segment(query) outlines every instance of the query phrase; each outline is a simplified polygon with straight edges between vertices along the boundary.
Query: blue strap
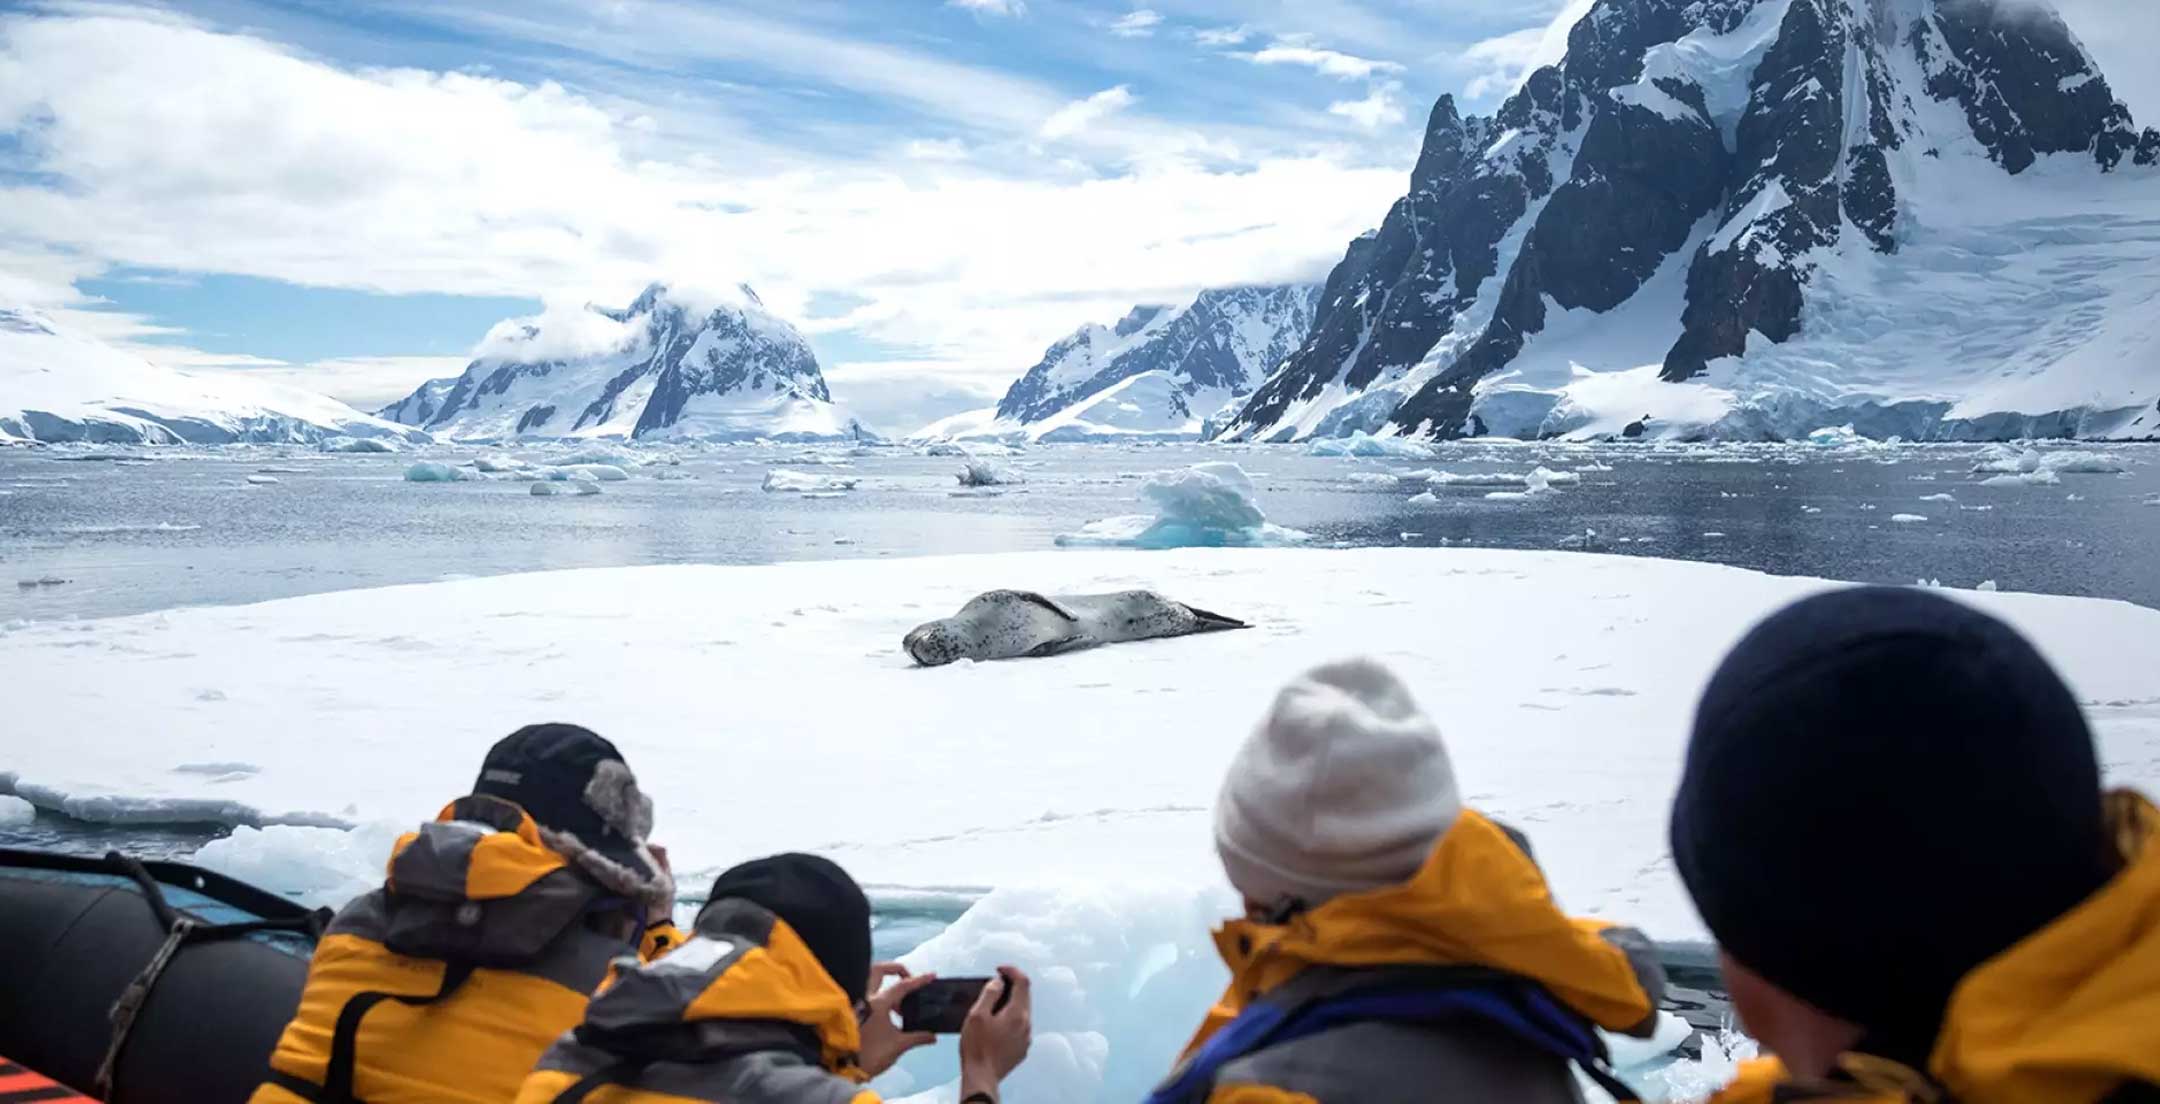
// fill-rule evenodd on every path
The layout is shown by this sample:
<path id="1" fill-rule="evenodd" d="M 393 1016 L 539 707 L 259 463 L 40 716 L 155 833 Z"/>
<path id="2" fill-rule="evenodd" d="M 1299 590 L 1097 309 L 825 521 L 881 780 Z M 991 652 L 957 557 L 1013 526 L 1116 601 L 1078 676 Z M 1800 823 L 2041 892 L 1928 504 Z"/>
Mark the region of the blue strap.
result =
<path id="1" fill-rule="evenodd" d="M 1637 1095 L 1610 1075 L 1603 1046 L 1588 1022 L 1564 1008 L 1540 987 L 1526 984 L 1491 984 L 1461 987 L 1360 990 L 1290 1008 L 1264 1001 L 1251 1006 L 1217 1033 L 1162 1086 L 1151 1095 L 1147 1104 L 1183 1104 L 1204 1098 L 1224 1065 L 1265 1048 L 1302 1038 L 1358 1021 L 1423 1022 L 1466 1017 L 1479 1019 L 1555 1057 L 1580 1065 L 1589 1077 L 1621 1100 L 1635 1100 Z"/>

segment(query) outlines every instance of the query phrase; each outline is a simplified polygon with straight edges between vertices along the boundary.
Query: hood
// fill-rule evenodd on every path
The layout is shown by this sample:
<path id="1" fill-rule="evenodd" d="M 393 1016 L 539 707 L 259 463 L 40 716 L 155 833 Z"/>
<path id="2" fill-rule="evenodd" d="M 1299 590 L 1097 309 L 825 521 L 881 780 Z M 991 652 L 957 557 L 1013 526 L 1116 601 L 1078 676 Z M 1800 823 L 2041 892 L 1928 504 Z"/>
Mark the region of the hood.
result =
<path id="1" fill-rule="evenodd" d="M 706 906 L 690 939 L 653 963 L 620 970 L 592 1001 L 577 1037 L 585 1044 L 615 1051 L 672 1037 L 669 1048 L 693 1054 L 700 1049 L 741 1050 L 744 1038 L 771 1038 L 765 1031 L 776 1025 L 794 1028 L 795 1039 L 815 1040 L 823 1067 L 852 1080 L 863 1080 L 855 1060 L 860 1047 L 859 1024 L 851 1001 L 792 927 L 771 912 L 749 901 L 728 898 Z"/>
<path id="2" fill-rule="evenodd" d="M 2096 1101 L 2124 1079 L 2160 1083 L 2160 1046 L 2154 1045 L 2153 1026 L 2160 1023 L 2160 810 L 2139 793 L 2120 791 L 2108 794 L 2108 811 L 2123 870 L 2100 891 L 2061 918 L 1970 973 L 1953 994 L 1930 1065 L 1937 1078 L 1966 1103 Z"/>
<path id="3" fill-rule="evenodd" d="M 1196 1048 L 1258 996 L 1279 987 L 1310 966 L 1468 965 L 1500 970 L 1541 984 L 1558 1000 L 1600 1026 L 1621 1032 L 1638 1026 L 1656 1010 L 1623 951 L 1598 936 L 1607 924 L 1563 915 L 1534 861 L 1492 820 L 1466 808 L 1409 882 L 1340 896 L 1278 924 L 1235 919 L 1218 930 L 1215 941 L 1232 973 L 1231 984 L 1190 1045 Z"/>
<path id="4" fill-rule="evenodd" d="M 445 806 L 436 821 L 398 838 L 388 864 L 386 886 L 395 893 L 437 900 L 490 901 L 516 896 L 544 877 L 569 866 L 568 858 L 544 844 L 537 823 L 515 804 L 489 796 L 467 796 Z"/>

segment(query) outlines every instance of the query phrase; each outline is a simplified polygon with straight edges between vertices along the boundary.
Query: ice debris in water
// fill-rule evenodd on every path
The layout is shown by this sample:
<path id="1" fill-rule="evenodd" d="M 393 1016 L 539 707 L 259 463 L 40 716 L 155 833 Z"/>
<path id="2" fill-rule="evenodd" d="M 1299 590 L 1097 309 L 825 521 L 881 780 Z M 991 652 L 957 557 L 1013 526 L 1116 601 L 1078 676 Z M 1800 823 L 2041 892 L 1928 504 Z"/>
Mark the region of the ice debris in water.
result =
<path id="1" fill-rule="evenodd" d="M 531 484 L 530 494 L 534 496 L 554 496 L 561 493 L 561 488 L 555 483 L 543 481 Z"/>
<path id="2" fill-rule="evenodd" d="M 361 894 L 380 886 L 383 868 L 397 839 L 410 826 L 392 822 L 360 824 L 350 830 L 286 825 L 263 827 L 238 826 L 231 835 L 204 845 L 191 861 L 208 869 L 273 889 L 310 907 L 339 908 Z"/>
<path id="3" fill-rule="evenodd" d="M 1999 589 L 1996 580 L 1988 579 L 1979 583 L 1974 589 L 1984 592 L 1995 592 Z"/>
<path id="4" fill-rule="evenodd" d="M 1422 443 L 1397 437 L 1375 437 L 1363 431 L 1357 431 L 1346 438 L 1327 438 L 1311 441 L 1307 450 L 1310 455 L 1322 457 L 1351 457 L 1429 459 L 1436 455 L 1432 447 Z"/>
<path id="5" fill-rule="evenodd" d="M 981 488 L 1006 486 L 1024 483 L 1026 478 L 1013 470 L 986 458 L 969 458 L 956 477 L 962 488 Z"/>
<path id="6" fill-rule="evenodd" d="M 513 457 L 503 456 L 479 456 L 472 462 L 475 469 L 484 473 L 495 474 L 519 472 L 529 467 L 526 463 Z"/>
<path id="7" fill-rule="evenodd" d="M 853 490 L 860 483 L 859 479 L 793 471 L 785 469 L 773 469 L 766 475 L 761 489 L 770 492 L 833 493 Z"/>
<path id="8" fill-rule="evenodd" d="M 473 478 L 463 470 L 444 463 L 432 461 L 419 461 L 412 464 L 406 471 L 404 477 L 406 481 L 422 483 L 466 481 Z"/>
<path id="9" fill-rule="evenodd" d="M 1818 514 L 1822 513 L 1822 508 L 1810 505 L 1803 505 L 1800 510 L 1805 514 Z"/>
<path id="10" fill-rule="evenodd" d="M 1398 485 L 1400 481 L 1397 476 L 1389 473 L 1367 472 L 1354 472 L 1344 477 L 1351 483 L 1363 485 L 1393 487 Z"/>
<path id="11" fill-rule="evenodd" d="M 273 485 L 278 484 L 282 481 L 275 475 L 263 474 L 251 474 L 246 477 L 246 482 L 251 485 Z"/>
<path id="12" fill-rule="evenodd" d="M 29 802 L 18 797 L 10 795 L 0 795 L 0 826 L 29 824 L 35 818 L 35 807 Z"/>
<path id="13" fill-rule="evenodd" d="M 1155 514 L 1123 516 L 1088 523 L 1080 532 L 1057 537 L 1060 546 L 1115 546 L 1149 548 L 1260 546 L 1300 543 L 1310 538 L 1308 534 L 1269 523 L 1257 502 L 1255 488 L 1248 474 L 1233 462 L 1216 461 L 1153 475 L 1142 488 L 1142 498 L 1154 508 Z"/>
<path id="14" fill-rule="evenodd" d="M 321 451 L 329 453 L 372 454 L 386 454 L 398 451 L 397 447 L 385 440 L 373 438 L 357 438 L 346 436 L 334 436 L 323 441 L 319 447 Z"/>
<path id="15" fill-rule="evenodd" d="M 2069 474 L 2114 474 L 2126 471 L 2127 467 L 2121 460 L 2106 454 L 2085 450 L 2057 450 L 2044 453 L 2035 448 L 2026 448 L 2021 451 L 1998 445 L 1987 449 L 1973 467 L 1974 473 L 1992 473 L 2034 475 L 2042 473 Z"/>
<path id="16" fill-rule="evenodd" d="M 1848 424 L 1843 426 L 1818 428 L 1807 435 L 1807 440 L 1810 444 L 1823 447 L 1853 447 L 1869 444 L 1866 438 L 1857 433 L 1853 425 Z"/>
<path id="17" fill-rule="evenodd" d="M 1551 492 L 1556 485 L 1580 483 L 1580 476 L 1571 472 L 1556 472 L 1541 466 L 1524 476 L 1521 491 L 1494 491 L 1484 495 L 1487 500 L 1508 501 L 1524 500 Z"/>
<path id="18" fill-rule="evenodd" d="M 1733 1081 L 1742 1063 L 1753 1060 L 1759 1056 L 1759 1045 L 1752 1039 L 1727 1027 L 1713 1037 L 1704 1033 L 1699 1058 L 1679 1060 L 1637 1079 L 1635 1087 L 1642 1090 L 1646 1099 L 1703 1100 L 1723 1089 Z"/>
<path id="19" fill-rule="evenodd" d="M 1439 500 L 1436 494 L 1429 490 L 1410 497 L 1407 501 L 1411 504 L 1416 505 L 1436 504 Z"/>
<path id="20" fill-rule="evenodd" d="M 1984 486 L 2056 485 L 2061 482 L 2060 477 L 2054 470 L 2040 469 L 2035 471 L 1999 474 L 1980 481 L 1979 485 Z"/>
<path id="21" fill-rule="evenodd" d="M 1954 495 L 1947 493 L 1937 493 L 1920 497 L 1920 501 L 1927 502 L 1955 502 L 1956 500 Z"/>
<path id="22" fill-rule="evenodd" d="M 578 481 L 615 482 L 627 481 L 631 476 L 621 467 L 610 464 L 594 463 L 563 464 L 559 470 L 567 472 L 571 480 Z"/>
<path id="23" fill-rule="evenodd" d="M 1899 513 L 1893 515 L 1890 520 L 1895 523 L 1909 524 L 1926 522 L 1930 519 L 1923 515 L 1908 513 Z"/>

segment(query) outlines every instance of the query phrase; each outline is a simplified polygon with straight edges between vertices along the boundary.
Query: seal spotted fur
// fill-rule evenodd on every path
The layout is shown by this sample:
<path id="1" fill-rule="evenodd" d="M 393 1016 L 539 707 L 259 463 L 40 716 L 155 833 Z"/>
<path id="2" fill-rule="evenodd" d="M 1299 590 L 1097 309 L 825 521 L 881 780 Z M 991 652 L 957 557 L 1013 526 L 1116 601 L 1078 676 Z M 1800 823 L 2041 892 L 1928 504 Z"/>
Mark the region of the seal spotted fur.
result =
<path id="1" fill-rule="evenodd" d="M 995 590 L 975 597 L 954 616 L 919 626 L 904 637 L 903 648 L 922 666 L 940 666 L 965 658 L 977 661 L 1046 656 L 1106 644 L 1250 627 L 1244 622 L 1180 603 L 1151 591 L 1137 590 L 1110 594 L 1048 597 L 1031 591 Z"/>

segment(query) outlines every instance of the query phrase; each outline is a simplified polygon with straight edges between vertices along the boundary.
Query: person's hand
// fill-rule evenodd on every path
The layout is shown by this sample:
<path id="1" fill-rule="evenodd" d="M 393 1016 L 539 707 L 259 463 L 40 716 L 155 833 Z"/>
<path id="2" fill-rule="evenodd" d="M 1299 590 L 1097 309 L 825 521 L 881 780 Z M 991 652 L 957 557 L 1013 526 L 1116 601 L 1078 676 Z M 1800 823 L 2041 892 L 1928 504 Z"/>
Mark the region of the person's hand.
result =
<path id="1" fill-rule="evenodd" d="M 967 1017 L 960 1038 L 962 1080 L 961 1093 L 962 1100 L 977 1092 L 991 1093 L 1026 1057 L 1031 1041 L 1031 1011 L 1030 980 L 1016 967 L 1000 966 L 998 980 L 985 987 Z M 993 1011 L 1006 990 L 1011 993 L 1001 1010 Z"/>
<path id="2" fill-rule="evenodd" d="M 907 1052 L 935 1041 L 936 1035 L 926 1032 L 902 1032 L 892 1017 L 903 998 L 935 980 L 934 973 L 911 977 L 907 968 L 896 962 L 873 963 L 866 988 L 865 1017 L 861 1025 L 861 1041 L 858 1062 L 863 1071 L 872 1077 L 882 1074 Z M 887 988 L 883 983 L 894 978 L 900 979 Z"/>

